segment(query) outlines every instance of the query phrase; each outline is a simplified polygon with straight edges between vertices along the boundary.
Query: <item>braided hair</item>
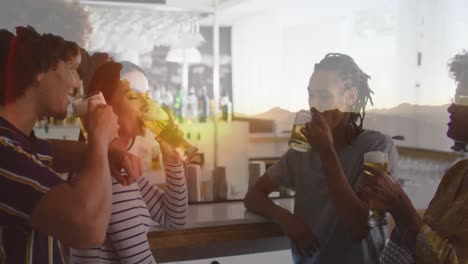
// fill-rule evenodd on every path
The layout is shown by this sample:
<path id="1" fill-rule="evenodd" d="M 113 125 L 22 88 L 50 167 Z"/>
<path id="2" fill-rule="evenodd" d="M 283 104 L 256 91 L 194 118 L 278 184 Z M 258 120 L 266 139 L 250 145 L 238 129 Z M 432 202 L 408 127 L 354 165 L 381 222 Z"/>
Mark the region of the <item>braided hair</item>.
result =
<path id="1" fill-rule="evenodd" d="M 345 90 L 355 87 L 357 91 L 357 98 L 350 110 L 351 113 L 349 127 L 363 131 L 363 121 L 365 117 L 365 109 L 369 100 L 373 106 L 372 96 L 373 92 L 370 88 L 368 82 L 370 78 L 355 62 L 353 58 L 345 54 L 337 53 L 328 53 L 319 63 L 315 64 L 314 73 L 320 70 L 324 70 L 337 72 L 343 82 Z"/>
<path id="2" fill-rule="evenodd" d="M 448 64 L 449 68 L 449 73 L 451 77 L 455 80 L 458 85 L 457 93 L 462 92 L 458 89 L 468 90 L 468 82 L 467 84 L 468 78 L 468 51 L 464 50 L 460 53 L 451 58 Z M 455 141 L 453 146 L 451 148 L 452 150 L 457 151 L 467 152 L 467 142 Z"/>
<path id="3" fill-rule="evenodd" d="M 448 65 L 449 67 L 449 71 L 450 75 L 457 83 L 461 83 L 464 85 L 465 89 L 468 89 L 468 84 L 464 81 L 468 81 L 464 79 L 468 77 L 468 51 L 464 50 L 460 53 L 455 55 L 450 61 Z"/>

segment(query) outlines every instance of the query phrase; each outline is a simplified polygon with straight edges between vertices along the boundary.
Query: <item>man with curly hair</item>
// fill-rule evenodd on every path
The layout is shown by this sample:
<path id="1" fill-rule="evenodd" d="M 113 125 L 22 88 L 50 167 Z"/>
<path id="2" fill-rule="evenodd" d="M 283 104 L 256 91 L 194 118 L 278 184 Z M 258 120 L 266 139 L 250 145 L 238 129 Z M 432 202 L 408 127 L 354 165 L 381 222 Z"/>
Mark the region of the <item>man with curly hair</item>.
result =
<path id="1" fill-rule="evenodd" d="M 118 129 L 117 118 L 110 106 L 100 105 L 93 107 L 85 118 L 85 126 L 90 137 L 88 144 L 78 142 L 54 140 L 48 142 L 35 137 L 33 128 L 37 120 L 45 115 L 60 118 L 64 117 L 69 103 L 68 94 L 81 83 L 76 72 L 81 60 L 78 44 L 51 34 L 39 34 L 31 27 L 17 27 L 16 35 L 6 30 L 0 30 L 0 227 L 3 231 L 1 240 L 3 257 L 0 262 L 11 263 L 64 263 L 60 241 L 69 246 L 84 248 L 100 245 L 103 241 L 109 220 L 111 205 L 111 167 L 119 171 L 122 167 L 133 175 L 138 174 L 134 157 L 113 149 L 111 143 L 116 136 Z M 58 173 L 77 171 L 78 177 L 69 183 L 64 182 Z"/>

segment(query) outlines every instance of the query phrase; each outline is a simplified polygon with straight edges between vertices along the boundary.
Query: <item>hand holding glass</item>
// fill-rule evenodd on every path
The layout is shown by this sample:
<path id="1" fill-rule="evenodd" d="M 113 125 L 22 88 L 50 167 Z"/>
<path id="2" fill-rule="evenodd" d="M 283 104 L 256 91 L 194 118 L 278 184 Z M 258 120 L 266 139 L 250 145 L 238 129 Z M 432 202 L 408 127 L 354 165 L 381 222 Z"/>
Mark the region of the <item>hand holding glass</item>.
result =
<path id="1" fill-rule="evenodd" d="M 386 152 L 378 151 L 372 151 L 364 154 L 364 165 L 370 167 L 383 170 L 387 172 L 389 171 L 388 162 L 388 155 Z M 369 226 L 379 226 L 387 224 L 387 221 L 385 216 L 385 212 L 374 210 L 373 202 L 372 199 L 369 203 L 370 212 L 369 213 Z M 375 176 L 370 172 L 364 169 L 364 174 L 371 176 Z"/>
<path id="2" fill-rule="evenodd" d="M 197 148 L 191 145 L 183 136 L 183 134 L 168 114 L 154 101 L 149 98 L 146 98 L 149 106 L 149 110 L 145 113 L 143 117 L 144 125 L 154 133 L 174 148 L 184 163 L 188 163 L 197 153 Z"/>
<path id="3" fill-rule="evenodd" d="M 306 110 L 300 110 L 296 115 L 294 124 L 292 130 L 291 136 L 288 143 L 289 147 L 297 151 L 303 152 L 307 152 L 311 150 L 312 149 L 305 136 L 302 134 L 301 129 L 304 128 L 306 123 L 311 121 L 312 117 L 310 111 Z"/>
<path id="4" fill-rule="evenodd" d="M 88 108 L 91 106 L 96 107 L 100 104 L 106 104 L 106 101 L 101 91 L 95 93 L 88 95 L 73 102 L 72 101 L 72 106 L 74 111 L 74 115 L 79 118 L 80 122 L 80 126 L 84 136 L 87 141 L 88 138 L 87 133 L 84 126 L 84 121 L 83 119 L 87 112 L 93 110 Z M 92 102 L 92 104 L 89 103 Z"/>

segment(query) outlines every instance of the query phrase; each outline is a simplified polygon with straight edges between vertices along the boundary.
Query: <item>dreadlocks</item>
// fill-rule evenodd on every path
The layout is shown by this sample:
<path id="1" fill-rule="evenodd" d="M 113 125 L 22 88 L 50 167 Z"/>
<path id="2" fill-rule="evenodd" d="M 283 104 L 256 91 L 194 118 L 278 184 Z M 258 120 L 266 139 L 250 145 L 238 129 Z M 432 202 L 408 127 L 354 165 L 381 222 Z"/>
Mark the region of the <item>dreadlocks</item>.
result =
<path id="1" fill-rule="evenodd" d="M 449 74 L 456 82 L 458 84 L 456 93 L 463 92 L 459 89 L 468 90 L 468 85 L 467 81 L 468 73 L 468 51 L 464 50 L 461 53 L 457 54 L 450 60 L 448 65 L 449 67 Z M 454 145 L 450 148 L 455 151 L 467 152 L 467 143 L 465 142 L 455 140 Z"/>
<path id="2" fill-rule="evenodd" d="M 368 101 L 373 105 L 372 97 L 373 91 L 369 88 L 368 81 L 371 77 L 364 72 L 363 72 L 353 59 L 353 58 L 347 55 L 339 53 L 328 53 L 319 63 L 315 64 L 314 73 L 320 70 L 324 70 L 337 72 L 341 79 L 346 89 L 356 88 L 357 92 L 357 98 L 355 102 L 351 107 L 351 114 L 350 121 L 352 126 L 360 131 L 363 129 L 363 122 L 365 115 L 365 108 Z"/>

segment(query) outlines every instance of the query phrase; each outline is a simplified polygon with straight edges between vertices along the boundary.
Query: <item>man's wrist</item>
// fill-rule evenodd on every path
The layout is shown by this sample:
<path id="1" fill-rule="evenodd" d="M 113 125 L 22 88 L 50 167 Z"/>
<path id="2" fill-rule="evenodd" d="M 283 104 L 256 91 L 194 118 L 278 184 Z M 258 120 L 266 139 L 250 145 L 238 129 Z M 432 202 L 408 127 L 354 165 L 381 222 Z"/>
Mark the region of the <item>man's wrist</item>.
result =
<path id="1" fill-rule="evenodd" d="M 319 153 L 322 164 L 322 165 L 326 171 L 331 170 L 335 170 L 335 166 L 340 166 L 340 162 L 334 146 L 330 146 L 332 147 L 325 147 L 321 149 L 320 148 L 320 153 Z M 332 176 L 327 174 L 326 174 L 328 176 Z M 334 176 L 336 175 L 331 175 Z"/>
<path id="2" fill-rule="evenodd" d="M 272 216 L 272 220 L 276 223 L 280 224 L 280 225 L 282 224 L 284 219 L 291 215 L 291 212 L 281 207 L 276 207 L 273 212 Z"/>
<path id="3" fill-rule="evenodd" d="M 396 195 L 394 200 L 392 202 L 389 212 L 397 217 L 404 216 L 408 210 L 408 208 L 407 208 L 410 202 L 408 197 L 406 196 L 404 192 L 400 192 L 400 190 Z"/>
<path id="4" fill-rule="evenodd" d="M 418 232 L 422 224 L 422 221 L 420 217 L 407 196 L 403 193 L 399 193 L 396 200 L 393 204 L 390 212 L 395 219 L 397 225 L 403 229 L 406 229 L 407 232 L 416 233 Z"/>
<path id="5" fill-rule="evenodd" d="M 333 145 L 322 145 L 319 149 L 321 157 L 325 157 L 328 158 L 335 156 L 336 152 L 336 151 Z"/>
<path id="6" fill-rule="evenodd" d="M 88 144 L 88 148 L 93 151 L 103 151 L 107 153 L 110 150 L 109 145 L 105 144 L 102 140 L 100 140 L 96 137 L 89 137 Z"/>

